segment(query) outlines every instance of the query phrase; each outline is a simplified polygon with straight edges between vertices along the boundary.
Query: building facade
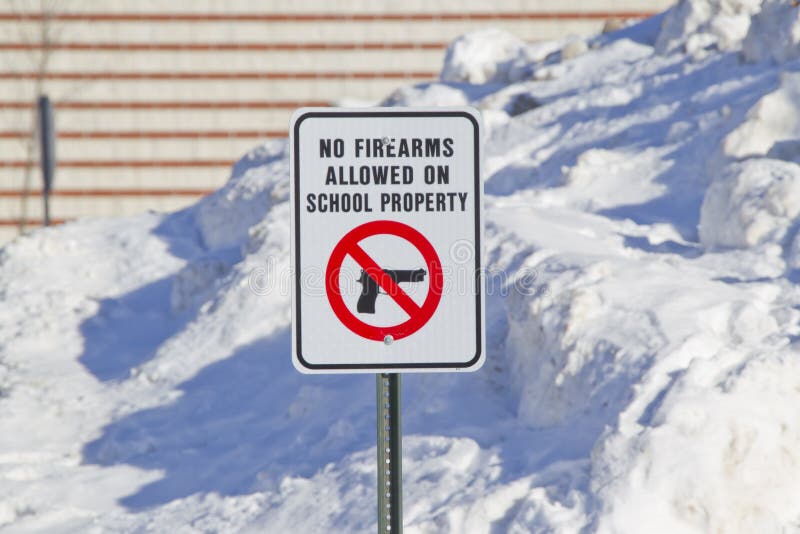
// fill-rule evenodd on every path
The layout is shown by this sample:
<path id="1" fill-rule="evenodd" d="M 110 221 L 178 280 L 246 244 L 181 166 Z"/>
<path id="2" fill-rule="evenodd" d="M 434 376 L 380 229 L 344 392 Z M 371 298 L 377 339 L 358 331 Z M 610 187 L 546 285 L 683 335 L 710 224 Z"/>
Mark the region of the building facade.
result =
<path id="1" fill-rule="evenodd" d="M 597 33 L 608 20 L 641 18 L 668 7 L 670 0 L 580 0 L 568 4 L 543 0 L 409 0 L 299 1 L 203 0 L 168 2 L 153 0 L 43 0 L 39 2 L 4 0 L 0 5 L 0 244 L 42 223 L 41 177 L 38 165 L 35 105 L 38 95 L 47 94 L 54 103 L 58 162 L 50 213 L 55 223 L 80 217 L 128 214 L 148 209 L 171 210 L 186 206 L 226 181 L 231 163 L 247 150 L 269 138 L 285 137 L 290 115 L 296 107 L 334 105 L 344 100 L 374 104 L 398 86 L 437 79 L 448 42 L 465 31 L 496 26 L 531 41 Z"/>

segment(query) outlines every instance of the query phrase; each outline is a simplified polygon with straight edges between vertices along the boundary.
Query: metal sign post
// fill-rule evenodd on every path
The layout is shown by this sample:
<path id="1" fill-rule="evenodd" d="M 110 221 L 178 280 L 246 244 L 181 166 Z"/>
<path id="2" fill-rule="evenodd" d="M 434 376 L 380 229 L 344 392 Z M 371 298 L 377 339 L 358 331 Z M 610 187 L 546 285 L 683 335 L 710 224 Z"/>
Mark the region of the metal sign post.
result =
<path id="1" fill-rule="evenodd" d="M 40 163 L 42 172 L 43 184 L 43 222 L 44 226 L 49 226 L 50 222 L 50 194 L 52 187 L 55 170 L 55 141 L 52 105 L 47 95 L 41 95 L 38 100 L 38 116 L 40 144 Z"/>
<path id="2" fill-rule="evenodd" d="M 402 533 L 402 447 L 400 374 L 377 374 L 377 422 L 378 492 L 378 534 Z"/>
<path id="3" fill-rule="evenodd" d="M 478 370 L 485 361 L 485 303 L 482 273 L 483 209 L 483 183 L 481 177 L 481 125 L 478 111 L 468 107 L 436 108 L 306 108 L 295 111 L 290 127 L 291 173 L 292 362 L 303 373 L 367 373 L 376 374 L 378 534 L 402 533 L 401 374 L 407 372 L 461 372 Z"/>

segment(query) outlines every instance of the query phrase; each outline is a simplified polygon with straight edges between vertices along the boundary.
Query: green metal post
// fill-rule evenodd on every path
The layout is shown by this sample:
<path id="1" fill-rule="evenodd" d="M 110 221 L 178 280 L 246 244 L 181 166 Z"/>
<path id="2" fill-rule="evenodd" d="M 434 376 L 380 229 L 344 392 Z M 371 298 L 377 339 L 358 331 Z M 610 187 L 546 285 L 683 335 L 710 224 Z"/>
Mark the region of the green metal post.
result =
<path id="1" fill-rule="evenodd" d="M 377 379 L 377 417 L 378 497 L 378 534 L 402 534 L 402 444 L 401 421 L 401 383 L 400 374 L 378 374 Z"/>
<path id="2" fill-rule="evenodd" d="M 52 189 L 55 169 L 55 133 L 53 117 L 53 107 L 47 95 L 41 95 L 38 100 L 40 151 L 40 162 L 43 180 L 43 220 L 44 226 L 49 226 L 50 222 L 50 194 Z"/>

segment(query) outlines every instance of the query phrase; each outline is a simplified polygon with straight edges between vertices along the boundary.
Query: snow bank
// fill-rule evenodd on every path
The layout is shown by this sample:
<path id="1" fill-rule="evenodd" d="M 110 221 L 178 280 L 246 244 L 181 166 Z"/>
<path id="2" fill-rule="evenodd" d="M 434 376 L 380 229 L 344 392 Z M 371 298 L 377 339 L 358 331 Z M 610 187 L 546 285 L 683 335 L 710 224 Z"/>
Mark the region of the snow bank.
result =
<path id="1" fill-rule="evenodd" d="M 743 44 L 743 56 L 750 61 L 755 62 L 771 60 L 779 63 L 795 59 L 800 56 L 800 9 L 792 1 L 774 0 L 764 0 L 763 9 L 753 17 L 750 30 Z"/>
<path id="2" fill-rule="evenodd" d="M 791 246 L 784 242 L 792 238 L 797 226 L 796 220 L 800 211 L 800 117 L 797 106 L 800 96 L 800 74 L 792 72 L 780 72 L 777 87 L 766 92 L 747 112 L 744 118 L 724 138 L 721 144 L 721 153 L 731 162 L 715 172 L 703 202 L 699 227 L 700 240 L 706 247 L 751 247 L 769 243 L 784 246 L 790 254 Z"/>
<path id="3" fill-rule="evenodd" d="M 520 80 L 523 75 L 523 68 L 530 62 L 526 53 L 528 47 L 525 42 L 510 33 L 497 29 L 486 29 L 462 35 L 448 46 L 441 74 L 441 81 L 448 82 L 477 84 L 496 83 L 507 83 Z"/>
<path id="4" fill-rule="evenodd" d="M 469 101 L 469 97 L 464 91 L 455 86 L 437 83 L 432 83 L 413 86 L 406 86 L 397 89 L 386 99 L 380 104 L 386 106 L 401 106 L 405 107 L 420 106 L 456 106 L 467 105 Z"/>
<path id="5" fill-rule="evenodd" d="M 411 533 L 591 533 L 794 532 L 800 522 L 797 504 L 800 422 L 793 414 L 799 400 L 800 292 L 795 281 L 800 262 L 800 137 L 796 109 L 800 88 L 790 59 L 793 45 L 771 47 L 770 33 L 792 32 L 793 14 L 771 1 L 749 22 L 759 2 L 683 1 L 667 14 L 655 48 L 655 21 L 590 40 L 529 45 L 497 30 L 470 34 L 452 43 L 440 81 L 396 90 L 386 102 L 402 106 L 472 104 L 486 116 L 487 365 L 478 373 L 404 376 L 405 528 Z M 176 530 L 222 532 L 372 532 L 375 528 L 374 500 L 374 382 L 362 376 L 301 377 L 290 363 L 288 156 L 285 140 L 258 147 L 235 164 L 228 185 L 183 212 L 103 221 L 81 221 L 35 232 L 0 250 L 0 529 L 11 532 L 131 532 Z M 746 31 L 744 64 L 735 53 Z"/>
<path id="6" fill-rule="evenodd" d="M 677 5 L 668 11 L 663 23 L 662 30 L 656 42 L 656 49 L 662 54 L 681 48 L 691 55 L 698 57 L 710 48 L 724 51 L 738 49 L 749 30 L 751 16 L 759 11 L 763 0 L 681 0 Z"/>
<path id="7" fill-rule="evenodd" d="M 549 259 L 542 263 L 546 272 L 552 270 L 552 264 L 560 265 L 563 270 L 547 278 L 547 294 L 531 298 L 522 292 L 512 292 L 508 303 L 509 325 L 507 352 L 517 394 L 520 419 L 529 425 L 543 427 L 564 424 L 574 424 L 584 418 L 609 422 L 628 400 L 629 391 L 621 385 L 636 382 L 654 354 L 665 342 L 651 314 L 646 309 L 632 308 L 614 302 L 614 297 L 597 287 L 599 281 L 614 276 L 615 266 L 609 262 L 600 262 L 589 266 L 570 265 L 562 260 Z M 598 326 L 611 320 L 620 327 L 612 331 Z"/>
<path id="8" fill-rule="evenodd" d="M 709 359 L 696 359 L 681 372 L 680 383 L 660 401 L 652 426 L 637 436 L 619 436 L 605 443 L 594 487 L 603 500 L 603 511 L 595 527 L 597 532 L 633 532 L 631 525 L 657 525 L 662 532 L 722 532 L 733 534 L 792 531 L 797 521 L 795 496 L 800 489 L 796 474 L 800 461 L 800 427 L 792 407 L 798 400 L 798 366 L 795 355 L 784 352 L 737 353 L 722 352 Z"/>
<path id="9" fill-rule="evenodd" d="M 763 96 L 747 113 L 746 119 L 731 132 L 724 140 L 723 151 L 727 156 L 738 158 L 767 155 L 772 151 L 781 159 L 789 159 L 800 156 L 800 152 L 795 152 L 800 138 L 800 113 L 796 104 L 800 99 L 800 73 L 782 72 L 778 88 Z"/>
<path id="10" fill-rule="evenodd" d="M 262 220 L 271 207 L 288 199 L 288 142 L 279 139 L 259 147 L 247 154 L 234 165 L 230 180 L 225 186 L 200 202 L 196 211 L 196 220 L 204 245 L 210 249 L 226 248 L 239 245 L 244 241 L 250 227 Z M 263 174 L 265 168 L 269 174 Z"/>
<path id="11" fill-rule="evenodd" d="M 794 228 L 800 211 L 800 165 L 771 159 L 755 158 L 732 164 L 712 182 L 708 189 L 703 203 L 699 230 L 702 243 L 708 247 L 750 247 L 766 243 L 781 243 Z"/>
<path id="12" fill-rule="evenodd" d="M 785 0 L 681 0 L 676 6 L 668 11 L 656 43 L 656 50 L 665 54 L 680 48 L 697 59 L 712 50 L 730 51 L 741 49 L 743 57 L 750 62 L 773 61 L 780 63 L 800 57 L 800 11 L 792 2 Z"/>

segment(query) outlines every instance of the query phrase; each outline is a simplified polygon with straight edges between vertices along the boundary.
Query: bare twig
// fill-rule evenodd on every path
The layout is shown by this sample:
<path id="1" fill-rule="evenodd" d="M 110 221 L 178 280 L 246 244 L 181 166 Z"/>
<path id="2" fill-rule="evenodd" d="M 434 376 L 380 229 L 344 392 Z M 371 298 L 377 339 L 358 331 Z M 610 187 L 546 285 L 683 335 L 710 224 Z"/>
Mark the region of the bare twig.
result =
<path id="1" fill-rule="evenodd" d="M 39 24 L 37 40 L 41 44 L 40 53 L 35 58 L 37 75 L 31 100 L 35 103 L 45 90 L 45 82 L 50 60 L 54 47 L 54 15 L 58 4 L 57 0 L 40 0 L 39 5 L 41 18 Z M 22 233 L 26 230 L 29 219 L 28 207 L 32 189 L 33 175 L 37 159 L 37 121 L 36 106 L 31 106 L 29 134 L 25 140 L 25 165 L 23 171 L 23 185 L 20 198 L 20 215 L 18 224 L 19 232 Z"/>

